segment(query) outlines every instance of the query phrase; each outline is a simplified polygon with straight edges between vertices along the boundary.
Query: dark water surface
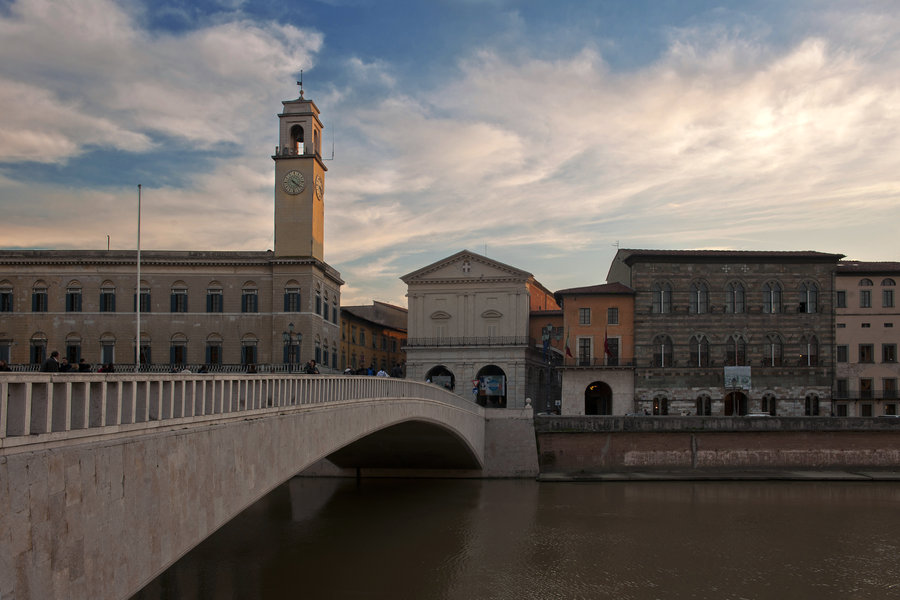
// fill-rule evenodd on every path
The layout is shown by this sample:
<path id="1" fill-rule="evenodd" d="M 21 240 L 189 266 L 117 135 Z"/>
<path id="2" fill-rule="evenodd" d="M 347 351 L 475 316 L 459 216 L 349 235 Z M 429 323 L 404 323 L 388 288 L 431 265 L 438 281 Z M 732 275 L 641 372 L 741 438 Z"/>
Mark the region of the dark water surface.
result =
<path id="1" fill-rule="evenodd" d="M 900 599 L 900 483 L 802 482 L 652 482 L 538 483 L 533 481 L 421 480 L 341 480 L 297 478 L 285 484 L 230 522 L 136 595 L 137 599 L 365 598 L 370 599 L 654 599 L 681 598 Z"/>

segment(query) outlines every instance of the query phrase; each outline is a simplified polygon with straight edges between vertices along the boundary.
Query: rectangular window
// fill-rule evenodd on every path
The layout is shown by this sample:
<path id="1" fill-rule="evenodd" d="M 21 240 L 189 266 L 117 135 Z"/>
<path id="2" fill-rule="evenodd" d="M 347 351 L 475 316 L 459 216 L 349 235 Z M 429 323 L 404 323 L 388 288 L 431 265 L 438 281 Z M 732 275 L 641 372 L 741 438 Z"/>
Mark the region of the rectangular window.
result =
<path id="1" fill-rule="evenodd" d="M 81 289 L 73 288 L 68 288 L 66 295 L 66 312 L 82 312 L 82 296 Z"/>
<path id="2" fill-rule="evenodd" d="M 11 341 L 7 340 L 0 340 L 0 359 L 9 365 L 11 361 Z"/>
<path id="3" fill-rule="evenodd" d="M 220 342 L 208 342 L 206 349 L 206 363 L 210 365 L 222 365 L 222 347 Z"/>
<path id="4" fill-rule="evenodd" d="M 874 346 L 871 344 L 859 344 L 859 363 L 870 363 L 874 362 Z"/>
<path id="5" fill-rule="evenodd" d="M 860 404 L 860 416 L 865 417 L 873 417 L 873 408 L 872 404 L 868 403 Z"/>
<path id="6" fill-rule="evenodd" d="M 846 324 L 844 323 L 837 323 L 836 326 L 836 328 L 846 328 Z"/>
<path id="7" fill-rule="evenodd" d="M 223 291 L 219 289 L 209 289 L 207 292 L 207 313 L 222 313 L 224 304 L 223 299 Z"/>
<path id="8" fill-rule="evenodd" d="M 578 338 L 578 362 L 579 366 L 590 366 L 592 362 L 592 338 L 588 337 Z"/>
<path id="9" fill-rule="evenodd" d="M 170 347 L 170 365 L 183 365 L 187 363 L 186 350 L 186 345 L 182 342 L 174 342 Z"/>
<path id="10" fill-rule="evenodd" d="M 893 378 L 886 378 L 882 380 L 883 394 L 883 399 L 894 399 L 898 398 L 897 391 L 897 379 Z"/>
<path id="11" fill-rule="evenodd" d="M 837 345 L 836 350 L 837 362 L 842 363 L 848 362 L 849 358 L 849 350 L 847 345 Z"/>
<path id="12" fill-rule="evenodd" d="M 359 334 L 359 340 L 360 345 L 365 346 L 366 344 L 366 332 L 364 329 L 360 329 Z"/>
<path id="13" fill-rule="evenodd" d="M 112 341 L 101 341 L 101 360 L 102 364 L 107 365 L 111 365 L 115 363 L 115 343 Z"/>
<path id="14" fill-rule="evenodd" d="M 606 364 L 609 366 L 617 366 L 619 363 L 619 338 L 606 338 L 606 346 L 604 350 L 606 357 Z"/>
<path id="15" fill-rule="evenodd" d="M 36 288 L 33 290 L 32 303 L 32 312 L 47 312 L 48 308 L 48 297 L 46 288 Z"/>
<path id="16" fill-rule="evenodd" d="M 115 289 L 101 289 L 99 308 L 100 312 L 116 312 L 115 301 Z M 108 361 L 104 361 L 105 364 Z"/>
<path id="17" fill-rule="evenodd" d="M 897 409 L 897 404 L 894 403 L 884 404 L 884 414 L 890 416 L 895 416 L 898 414 Z"/>
<path id="18" fill-rule="evenodd" d="M 873 380 L 870 378 L 861 378 L 859 381 L 859 385 L 860 399 L 868 400 L 873 398 Z"/>
<path id="19" fill-rule="evenodd" d="M 836 416 L 843 417 L 848 417 L 848 408 L 847 404 L 836 404 Z"/>
<path id="20" fill-rule="evenodd" d="M 840 399 L 845 399 L 849 398 L 849 381 L 846 379 L 837 379 L 835 383 L 836 383 L 835 394 L 835 398 Z"/>
<path id="21" fill-rule="evenodd" d="M 871 323 L 862 323 L 861 326 L 861 328 L 869 328 L 871 327 Z"/>
<path id="22" fill-rule="evenodd" d="M 897 363 L 897 345 L 892 343 L 890 344 L 882 344 L 882 363 Z"/>
<path id="23" fill-rule="evenodd" d="M 891 322 L 885 322 L 884 325 L 885 328 L 893 328 L 893 323 Z"/>
<path id="24" fill-rule="evenodd" d="M 188 310 L 188 295 L 186 289 L 173 289 L 170 298 L 170 311 L 173 313 L 186 313 Z"/>
<path id="25" fill-rule="evenodd" d="M 579 321 L 579 325 L 590 325 L 591 321 L 591 308 L 579 308 L 578 311 Z"/>
<path id="26" fill-rule="evenodd" d="M 242 365 L 246 366 L 253 365 L 257 364 L 257 347 L 255 343 L 251 344 L 247 344 L 242 346 L 241 358 L 242 358 Z"/>
<path id="27" fill-rule="evenodd" d="M 42 364 L 46 358 L 46 344 L 42 341 L 32 341 L 30 348 L 30 354 L 31 364 Z"/>
<path id="28" fill-rule="evenodd" d="M 860 290 L 860 308 L 871 308 L 871 290 Z"/>
<path id="29" fill-rule="evenodd" d="M 321 314 L 322 306 L 322 299 L 320 294 L 317 290 L 316 294 L 315 305 L 315 310 L 316 314 Z"/>
<path id="30" fill-rule="evenodd" d="M 242 291 L 241 312 L 244 313 L 258 313 L 258 291 L 254 289 L 245 289 Z"/>
<path id="31" fill-rule="evenodd" d="M 0 312 L 13 312 L 13 294 L 11 289 L 4 289 L 0 291 Z"/>
<path id="32" fill-rule="evenodd" d="M 612 307 L 607 309 L 607 323 L 611 325 L 619 325 L 619 312 L 617 307 Z"/>
<path id="33" fill-rule="evenodd" d="M 79 342 L 71 342 L 66 345 L 65 357 L 69 364 L 76 369 L 81 357 L 81 347 Z"/>
<path id="34" fill-rule="evenodd" d="M 149 289 L 142 289 L 140 293 L 140 313 L 149 313 L 151 308 L 150 297 L 150 293 Z M 135 299 L 133 299 L 133 310 L 135 310 L 134 305 Z"/>
<path id="35" fill-rule="evenodd" d="M 140 348 L 140 365 L 147 365 L 152 364 L 151 351 L 151 346 L 149 342 L 143 341 L 142 340 Z"/>
<path id="36" fill-rule="evenodd" d="M 300 292 L 299 288 L 287 288 L 284 294 L 284 312 L 300 312 Z"/>
<path id="37" fill-rule="evenodd" d="M 836 296 L 835 303 L 836 308 L 846 308 L 847 304 L 846 300 L 847 296 L 846 291 L 841 290 L 836 292 Z"/>
<path id="38" fill-rule="evenodd" d="M 894 307 L 894 290 L 886 290 L 888 289 L 882 291 L 882 304 L 884 308 Z"/>

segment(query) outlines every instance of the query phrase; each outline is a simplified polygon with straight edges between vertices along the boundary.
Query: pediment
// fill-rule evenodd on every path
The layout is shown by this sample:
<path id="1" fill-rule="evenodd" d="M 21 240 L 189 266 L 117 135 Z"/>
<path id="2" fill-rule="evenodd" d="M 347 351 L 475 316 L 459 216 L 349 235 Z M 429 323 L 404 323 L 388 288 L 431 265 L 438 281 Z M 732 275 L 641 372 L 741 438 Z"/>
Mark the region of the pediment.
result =
<path id="1" fill-rule="evenodd" d="M 482 318 L 491 319 L 502 318 L 502 313 L 494 309 L 489 309 L 484 311 L 481 315 Z"/>
<path id="2" fill-rule="evenodd" d="M 532 277 L 530 273 L 467 250 L 458 253 L 401 277 L 405 283 L 421 283 L 433 281 L 451 281 L 506 280 L 512 280 L 525 281 Z"/>
<path id="3" fill-rule="evenodd" d="M 450 319 L 451 315 L 445 311 L 439 310 L 434 312 L 429 316 L 433 320 L 443 320 Z"/>

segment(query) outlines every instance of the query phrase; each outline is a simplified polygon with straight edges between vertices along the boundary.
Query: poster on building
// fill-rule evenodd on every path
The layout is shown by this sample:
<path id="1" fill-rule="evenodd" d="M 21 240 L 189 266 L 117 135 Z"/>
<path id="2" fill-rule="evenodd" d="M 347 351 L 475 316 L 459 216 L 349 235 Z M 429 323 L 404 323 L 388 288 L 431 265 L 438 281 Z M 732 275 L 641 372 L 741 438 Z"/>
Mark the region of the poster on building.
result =
<path id="1" fill-rule="evenodd" d="M 436 375 L 432 377 L 432 383 L 439 386 L 443 387 L 447 389 L 452 389 L 452 381 L 451 376 L 447 375 L 448 376 L 440 375 Z"/>
<path id="2" fill-rule="evenodd" d="M 489 375 L 481 377 L 481 388 L 485 396 L 505 396 L 505 376 L 501 375 Z"/>
<path id="3" fill-rule="evenodd" d="M 724 386 L 726 390 L 734 390 L 738 389 L 748 391 L 751 389 L 751 366 L 726 366 L 724 369 Z"/>

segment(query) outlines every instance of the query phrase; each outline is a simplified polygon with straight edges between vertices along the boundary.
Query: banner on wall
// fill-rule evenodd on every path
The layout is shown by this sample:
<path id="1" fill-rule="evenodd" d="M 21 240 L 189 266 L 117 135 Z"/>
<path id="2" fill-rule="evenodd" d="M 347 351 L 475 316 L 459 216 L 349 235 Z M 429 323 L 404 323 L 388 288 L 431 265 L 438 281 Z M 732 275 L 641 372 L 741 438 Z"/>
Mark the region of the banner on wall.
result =
<path id="1" fill-rule="evenodd" d="M 739 389 L 748 392 L 751 388 L 751 366 L 726 366 L 724 369 L 724 386 L 726 390 L 732 390 Z"/>

